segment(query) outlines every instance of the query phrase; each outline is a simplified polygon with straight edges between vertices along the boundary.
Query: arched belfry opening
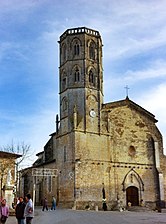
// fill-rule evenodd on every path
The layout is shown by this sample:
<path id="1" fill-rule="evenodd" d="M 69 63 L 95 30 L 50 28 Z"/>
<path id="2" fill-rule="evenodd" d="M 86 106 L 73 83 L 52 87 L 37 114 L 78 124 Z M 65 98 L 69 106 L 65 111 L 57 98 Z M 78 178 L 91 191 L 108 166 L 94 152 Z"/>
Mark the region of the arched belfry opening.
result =
<path id="1" fill-rule="evenodd" d="M 123 181 L 122 183 L 123 189 L 122 189 L 126 194 L 126 204 L 127 206 L 130 202 L 131 204 L 131 206 L 137 206 L 141 203 L 140 202 L 142 199 L 144 188 L 144 184 L 139 174 L 132 168 L 125 176 Z"/>

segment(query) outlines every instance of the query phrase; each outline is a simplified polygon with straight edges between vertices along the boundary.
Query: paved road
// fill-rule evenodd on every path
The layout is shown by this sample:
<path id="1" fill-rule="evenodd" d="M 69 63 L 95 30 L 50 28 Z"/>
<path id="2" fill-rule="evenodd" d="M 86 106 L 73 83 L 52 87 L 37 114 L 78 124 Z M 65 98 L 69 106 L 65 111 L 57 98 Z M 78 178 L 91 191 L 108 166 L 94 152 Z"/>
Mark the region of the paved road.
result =
<path id="1" fill-rule="evenodd" d="M 42 212 L 39 208 L 35 210 L 35 217 L 33 221 L 33 224 L 45 224 L 49 223 L 56 224 L 166 224 L 166 213 L 144 212 L 131 212 L 127 211 L 123 212 L 118 212 L 106 211 L 108 212 L 100 211 L 78 211 L 63 209 L 59 209 L 55 211 L 46 211 Z M 17 223 L 15 217 L 9 217 L 6 223 L 7 224 L 15 224 Z"/>

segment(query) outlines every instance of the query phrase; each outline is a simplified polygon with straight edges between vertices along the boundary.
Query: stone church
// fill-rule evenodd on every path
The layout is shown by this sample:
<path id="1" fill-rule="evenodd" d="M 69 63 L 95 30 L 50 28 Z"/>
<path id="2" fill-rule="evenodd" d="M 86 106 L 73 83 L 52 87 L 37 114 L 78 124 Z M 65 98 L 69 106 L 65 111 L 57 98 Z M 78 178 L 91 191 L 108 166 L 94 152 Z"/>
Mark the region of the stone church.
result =
<path id="1" fill-rule="evenodd" d="M 143 204 L 153 209 L 165 207 L 166 193 L 166 158 L 163 152 L 163 147 L 162 136 L 156 125 L 157 121 L 154 115 L 139 105 L 128 98 L 114 102 L 104 103 L 103 88 L 102 40 L 99 32 L 85 27 L 66 30 L 60 37 L 59 43 L 60 51 L 59 82 L 60 113 L 56 118 L 56 131 L 52 134 L 43 151 L 37 154 L 38 158 L 34 163 L 32 168 L 54 168 L 58 173 L 54 176 L 35 177 L 36 191 L 36 202 L 45 195 L 50 201 L 53 194 L 56 196 L 59 206 L 74 207 L 77 209 L 97 207 L 102 210 L 103 199 L 106 202 L 108 210 L 115 209 L 119 202 L 123 208 L 129 205 L 134 206 L 139 206 Z M 27 176 L 26 172 L 21 176 Z"/>

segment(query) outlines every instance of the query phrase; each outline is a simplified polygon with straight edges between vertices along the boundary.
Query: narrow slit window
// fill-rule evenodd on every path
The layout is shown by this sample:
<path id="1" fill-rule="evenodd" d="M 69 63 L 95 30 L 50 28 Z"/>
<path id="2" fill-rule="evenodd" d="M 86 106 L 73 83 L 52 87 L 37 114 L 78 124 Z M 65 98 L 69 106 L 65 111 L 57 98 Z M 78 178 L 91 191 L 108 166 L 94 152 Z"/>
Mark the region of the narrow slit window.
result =
<path id="1" fill-rule="evenodd" d="M 79 82 L 80 80 L 80 75 L 78 67 L 76 67 L 74 75 L 74 80 L 75 82 Z"/>
<path id="2" fill-rule="evenodd" d="M 94 75 L 91 69 L 89 72 L 89 82 L 90 84 L 94 84 Z"/>
<path id="3" fill-rule="evenodd" d="M 67 160 L 67 153 L 66 146 L 64 146 L 64 162 L 68 161 Z"/>
<path id="4" fill-rule="evenodd" d="M 62 90 L 65 90 L 66 88 L 66 81 L 67 83 L 66 78 L 63 78 L 62 83 Z"/>
<path id="5" fill-rule="evenodd" d="M 66 111 L 67 109 L 67 100 L 65 96 L 62 101 L 62 111 Z"/>

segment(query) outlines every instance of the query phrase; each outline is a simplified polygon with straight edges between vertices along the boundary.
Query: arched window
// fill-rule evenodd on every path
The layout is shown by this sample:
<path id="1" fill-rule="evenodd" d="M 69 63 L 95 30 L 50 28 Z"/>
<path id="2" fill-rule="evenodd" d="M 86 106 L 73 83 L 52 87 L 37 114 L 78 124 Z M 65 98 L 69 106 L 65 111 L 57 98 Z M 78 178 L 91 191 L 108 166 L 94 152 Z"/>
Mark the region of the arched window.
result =
<path id="1" fill-rule="evenodd" d="M 136 153 L 136 151 L 135 147 L 131 145 L 128 150 L 128 152 L 129 156 L 134 157 Z"/>
<path id="2" fill-rule="evenodd" d="M 67 51 L 66 46 L 67 45 L 63 44 L 62 49 L 62 61 L 65 62 L 67 58 Z"/>
<path id="3" fill-rule="evenodd" d="M 67 109 L 67 98 L 65 96 L 62 100 L 62 111 L 68 110 Z"/>
<path id="4" fill-rule="evenodd" d="M 74 76 L 74 80 L 75 82 L 79 82 L 80 80 L 80 73 L 78 67 L 75 68 Z"/>
<path id="5" fill-rule="evenodd" d="M 95 44 L 92 42 L 91 41 L 89 48 L 89 55 L 90 59 L 95 60 Z"/>
<path id="6" fill-rule="evenodd" d="M 78 56 L 80 52 L 80 46 L 78 42 L 76 41 L 74 44 L 74 56 Z"/>

